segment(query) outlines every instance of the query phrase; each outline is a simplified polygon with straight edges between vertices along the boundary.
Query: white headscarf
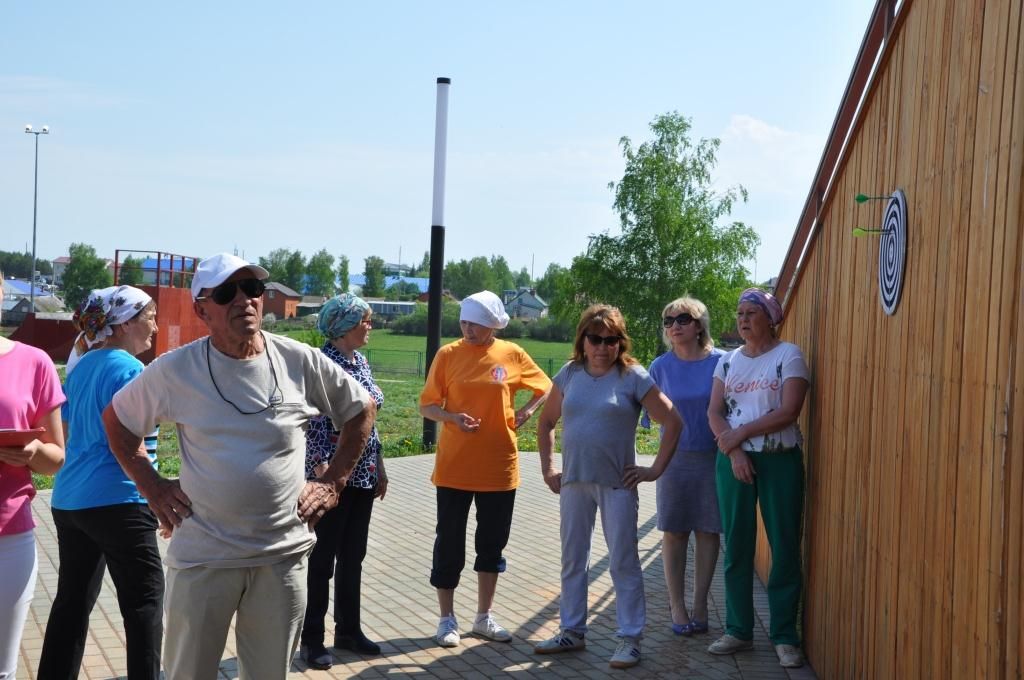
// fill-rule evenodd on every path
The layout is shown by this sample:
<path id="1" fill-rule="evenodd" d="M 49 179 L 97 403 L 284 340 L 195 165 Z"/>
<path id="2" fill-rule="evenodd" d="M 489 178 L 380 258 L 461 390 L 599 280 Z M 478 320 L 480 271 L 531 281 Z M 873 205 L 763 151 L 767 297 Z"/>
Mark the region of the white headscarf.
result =
<path id="1" fill-rule="evenodd" d="M 80 331 L 68 360 L 67 372 L 71 370 L 81 356 L 90 348 L 106 340 L 112 333 L 112 326 L 126 322 L 133 318 L 145 307 L 152 302 L 152 298 L 142 290 L 127 285 L 92 290 L 85 302 L 81 304 L 74 314 L 73 321 Z"/>
<path id="2" fill-rule="evenodd" d="M 501 329 L 506 327 L 509 321 L 509 316 L 505 311 L 504 305 L 498 296 L 491 292 L 485 290 L 466 297 L 461 303 L 460 320 L 469 321 L 493 329 Z"/>

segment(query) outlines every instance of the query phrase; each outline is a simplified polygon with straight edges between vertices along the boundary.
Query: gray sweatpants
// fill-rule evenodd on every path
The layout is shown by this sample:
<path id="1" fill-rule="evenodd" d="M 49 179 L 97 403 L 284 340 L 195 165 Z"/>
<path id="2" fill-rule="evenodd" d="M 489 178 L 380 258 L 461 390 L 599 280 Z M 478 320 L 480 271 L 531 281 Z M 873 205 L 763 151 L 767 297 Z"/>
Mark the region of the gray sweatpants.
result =
<path id="1" fill-rule="evenodd" d="M 560 609 L 561 627 L 582 635 L 587 631 L 588 589 L 591 544 L 597 514 L 599 510 L 609 554 L 609 568 L 615 592 L 615 603 L 619 635 L 640 638 L 646 618 L 643 577 L 638 551 L 638 494 L 636 490 L 616 489 L 591 483 L 572 483 L 560 489 L 560 528 L 562 547 L 562 588 Z"/>
<path id="2" fill-rule="evenodd" d="M 167 680 L 216 680 L 231 621 L 235 615 L 236 653 L 240 680 L 268 680 L 286 677 L 297 646 L 306 605 L 306 554 L 288 556 L 280 562 L 262 566 L 229 568 L 194 567 L 185 569 L 168 568 L 166 579 L 164 666 Z"/>

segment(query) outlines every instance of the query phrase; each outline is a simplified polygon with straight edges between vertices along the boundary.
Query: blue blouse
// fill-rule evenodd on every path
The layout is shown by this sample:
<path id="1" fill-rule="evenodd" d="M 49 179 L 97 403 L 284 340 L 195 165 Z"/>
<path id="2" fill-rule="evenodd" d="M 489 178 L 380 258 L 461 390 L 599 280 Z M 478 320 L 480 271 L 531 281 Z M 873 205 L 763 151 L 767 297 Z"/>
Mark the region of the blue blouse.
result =
<path id="1" fill-rule="evenodd" d="M 684 421 L 684 428 L 677 445 L 676 452 L 715 450 L 716 443 L 707 418 L 714 371 L 723 353 L 716 348 L 706 358 L 694 361 L 683 361 L 670 351 L 656 358 L 650 368 L 650 374 L 655 383 L 672 402 Z M 649 427 L 649 420 L 645 412 L 644 424 Z"/>
<path id="2" fill-rule="evenodd" d="M 324 463 L 329 464 L 333 457 L 339 440 L 339 432 L 335 430 L 329 417 L 321 415 L 310 420 L 306 436 L 306 479 L 316 479 L 315 468 Z M 355 378 L 369 393 L 378 410 L 384 402 L 384 395 L 373 379 L 368 362 L 358 351 L 354 351 L 352 360 L 347 359 L 331 342 L 326 342 L 321 351 Z M 379 462 L 382 446 L 375 424 L 366 445 L 346 485 L 364 489 L 373 489 L 377 487 Z"/>

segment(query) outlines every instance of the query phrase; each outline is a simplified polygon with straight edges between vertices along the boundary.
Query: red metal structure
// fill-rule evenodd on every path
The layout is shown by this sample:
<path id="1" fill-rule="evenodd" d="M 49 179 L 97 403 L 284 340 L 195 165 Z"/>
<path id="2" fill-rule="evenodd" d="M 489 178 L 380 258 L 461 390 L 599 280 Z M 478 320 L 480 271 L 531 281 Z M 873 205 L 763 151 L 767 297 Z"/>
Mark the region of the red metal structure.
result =
<path id="1" fill-rule="evenodd" d="M 139 356 L 140 361 L 147 364 L 157 356 L 206 335 L 208 330 L 193 312 L 190 285 L 199 258 L 162 252 L 118 249 L 115 253 L 114 275 L 115 283 L 119 283 L 124 271 L 122 255 L 138 253 L 148 256 L 139 261 L 144 283 L 134 284 L 153 298 L 157 305 L 157 323 L 159 328 L 151 349 Z M 38 315 L 31 313 L 10 338 L 42 349 L 56 362 L 66 361 L 77 333 L 69 313 Z"/>

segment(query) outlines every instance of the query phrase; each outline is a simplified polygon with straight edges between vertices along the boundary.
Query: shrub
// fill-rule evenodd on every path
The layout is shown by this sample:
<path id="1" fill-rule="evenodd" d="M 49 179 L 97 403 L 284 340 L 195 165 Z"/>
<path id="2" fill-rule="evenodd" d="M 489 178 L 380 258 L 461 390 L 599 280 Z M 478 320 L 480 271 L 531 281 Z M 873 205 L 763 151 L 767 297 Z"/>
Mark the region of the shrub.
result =
<path id="1" fill-rule="evenodd" d="M 530 324 L 527 329 L 530 338 L 542 341 L 566 342 L 570 342 L 574 339 L 575 331 L 575 327 L 571 324 L 551 318 L 542 318 Z"/>
<path id="2" fill-rule="evenodd" d="M 413 313 L 395 318 L 389 325 L 394 334 L 423 336 L 427 335 L 427 320 L 428 314 L 427 303 L 418 303 Z M 451 337 L 457 337 L 461 335 L 459 324 L 459 314 L 460 308 L 459 304 L 448 300 L 444 300 L 442 310 L 442 326 L 441 330 L 442 336 Z"/>
<path id="3" fill-rule="evenodd" d="M 520 338 L 527 337 L 527 326 L 519 319 L 511 319 L 506 327 L 497 331 L 496 336 L 503 338 Z"/>

